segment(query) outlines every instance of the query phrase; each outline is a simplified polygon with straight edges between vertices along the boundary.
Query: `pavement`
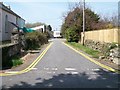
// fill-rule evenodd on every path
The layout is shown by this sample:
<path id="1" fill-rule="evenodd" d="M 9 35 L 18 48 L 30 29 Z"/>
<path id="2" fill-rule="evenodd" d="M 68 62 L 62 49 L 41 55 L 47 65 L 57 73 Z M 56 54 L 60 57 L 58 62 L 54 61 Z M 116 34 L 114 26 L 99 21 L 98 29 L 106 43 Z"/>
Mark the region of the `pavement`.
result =
<path id="1" fill-rule="evenodd" d="M 118 79 L 119 79 L 118 76 L 120 76 L 116 73 L 111 72 L 108 70 L 103 68 L 88 60 L 84 57 L 74 51 L 62 43 L 65 40 L 61 39 L 53 39 L 51 40 L 53 43 L 46 53 L 42 58 L 37 64 L 37 65 L 28 72 L 22 74 L 10 76 L 6 76 L 0 77 L 0 80 L 2 77 L 2 88 L 118 88 L 120 83 Z"/>

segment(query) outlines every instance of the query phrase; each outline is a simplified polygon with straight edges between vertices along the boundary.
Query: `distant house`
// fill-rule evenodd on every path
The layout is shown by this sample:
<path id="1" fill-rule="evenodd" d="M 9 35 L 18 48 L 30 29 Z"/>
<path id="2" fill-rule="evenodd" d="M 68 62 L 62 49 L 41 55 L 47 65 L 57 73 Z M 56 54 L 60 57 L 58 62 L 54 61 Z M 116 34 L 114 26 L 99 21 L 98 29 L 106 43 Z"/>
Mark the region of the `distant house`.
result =
<path id="1" fill-rule="evenodd" d="M 37 31 L 44 32 L 46 31 L 46 29 L 45 25 L 40 25 L 42 26 L 39 26 L 31 28 L 32 29 Z"/>
<path id="2" fill-rule="evenodd" d="M 24 27 L 25 25 L 25 20 L 18 15 L 10 9 L 10 7 L 5 6 L 1 1 L 0 3 L 0 41 L 12 40 L 11 39 L 12 31 L 15 27 L 15 25 L 20 27 Z"/>
<path id="3" fill-rule="evenodd" d="M 60 38 L 61 36 L 61 31 L 53 31 L 53 34 L 54 38 Z"/>

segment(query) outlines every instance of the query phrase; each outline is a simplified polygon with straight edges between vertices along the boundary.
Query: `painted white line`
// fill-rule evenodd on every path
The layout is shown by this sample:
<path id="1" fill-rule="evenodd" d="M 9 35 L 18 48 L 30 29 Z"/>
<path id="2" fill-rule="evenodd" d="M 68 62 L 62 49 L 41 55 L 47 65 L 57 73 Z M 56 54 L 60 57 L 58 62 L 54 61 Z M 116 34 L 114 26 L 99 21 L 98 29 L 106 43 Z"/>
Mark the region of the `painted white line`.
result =
<path id="1" fill-rule="evenodd" d="M 63 80 L 59 80 L 61 82 L 65 82 Z"/>
<path id="2" fill-rule="evenodd" d="M 65 72 L 68 74 L 70 74 L 70 72 Z"/>
<path id="3" fill-rule="evenodd" d="M 44 68 L 45 70 L 49 70 L 49 68 Z"/>
<path id="4" fill-rule="evenodd" d="M 52 73 L 55 74 L 55 72 Z"/>
<path id="5" fill-rule="evenodd" d="M 94 75 L 99 75 L 95 72 L 92 72 L 89 74 Z"/>
<path id="6" fill-rule="evenodd" d="M 50 82 L 48 85 L 49 87 L 53 86 Z"/>
<path id="7" fill-rule="evenodd" d="M 5 76 L 14 75 L 21 74 L 31 71 L 29 70 L 33 70 L 31 69 L 36 66 L 38 63 L 43 57 L 47 52 L 51 46 L 52 46 L 53 42 L 48 46 L 47 47 L 37 58 L 38 59 L 34 59 L 36 60 L 29 66 L 25 69 L 20 71 L 9 71 L 4 73 L 0 73 L 0 76 Z"/>
<path id="8" fill-rule="evenodd" d="M 120 74 L 120 71 L 112 68 L 101 63 L 93 59 L 82 53 L 77 50 L 70 45 L 65 43 L 66 42 L 61 42 L 68 47 L 73 50 L 77 53 L 78 53 L 90 61 L 100 66 L 101 66 L 101 67 L 113 72 Z"/>
<path id="9" fill-rule="evenodd" d="M 101 69 L 90 69 L 93 71 L 99 71 Z"/>
<path id="10" fill-rule="evenodd" d="M 32 70 L 37 70 L 39 68 L 32 68 Z"/>
<path id="11" fill-rule="evenodd" d="M 46 72 L 49 74 L 55 74 L 57 72 Z"/>
<path id="12" fill-rule="evenodd" d="M 46 73 L 51 74 L 53 72 L 48 72 Z"/>
<path id="13" fill-rule="evenodd" d="M 65 70 L 70 70 L 68 71 L 77 70 L 74 68 L 65 68 Z"/>
<path id="14" fill-rule="evenodd" d="M 56 68 L 52 68 L 52 70 L 59 70 Z"/>
<path id="15" fill-rule="evenodd" d="M 96 80 L 97 77 L 89 77 L 88 80 Z"/>
<path id="16" fill-rule="evenodd" d="M 80 74 L 77 72 L 71 72 L 71 74 Z"/>

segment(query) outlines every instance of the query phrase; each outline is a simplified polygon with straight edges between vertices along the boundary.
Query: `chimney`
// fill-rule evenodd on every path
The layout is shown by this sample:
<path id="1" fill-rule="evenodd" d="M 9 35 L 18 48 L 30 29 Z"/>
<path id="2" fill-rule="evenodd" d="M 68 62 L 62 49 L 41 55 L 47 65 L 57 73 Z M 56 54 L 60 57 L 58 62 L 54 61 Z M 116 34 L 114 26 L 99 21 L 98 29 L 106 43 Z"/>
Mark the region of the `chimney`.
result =
<path id="1" fill-rule="evenodd" d="M 0 2 L 0 4 L 3 4 L 3 2 Z"/>
<path id="2" fill-rule="evenodd" d="M 10 5 L 6 7 L 8 7 L 8 9 L 11 9 Z"/>

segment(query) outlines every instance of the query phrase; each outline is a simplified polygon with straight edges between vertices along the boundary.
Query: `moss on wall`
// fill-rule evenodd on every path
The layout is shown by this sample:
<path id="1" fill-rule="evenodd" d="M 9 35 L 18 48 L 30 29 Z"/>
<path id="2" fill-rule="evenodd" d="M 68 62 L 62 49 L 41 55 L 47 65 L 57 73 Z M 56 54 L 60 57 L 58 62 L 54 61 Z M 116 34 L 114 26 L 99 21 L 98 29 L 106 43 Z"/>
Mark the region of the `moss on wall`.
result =
<path id="1" fill-rule="evenodd" d="M 19 44 L 15 44 L 13 45 L 9 45 L 4 47 L 0 47 L 2 48 L 2 68 L 7 67 L 11 67 L 13 65 L 12 60 L 12 58 L 11 57 L 18 54 L 19 52 L 20 54 L 20 48 Z"/>

